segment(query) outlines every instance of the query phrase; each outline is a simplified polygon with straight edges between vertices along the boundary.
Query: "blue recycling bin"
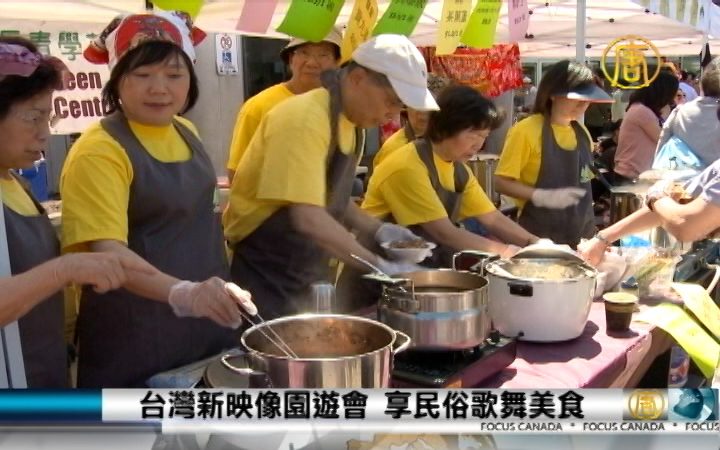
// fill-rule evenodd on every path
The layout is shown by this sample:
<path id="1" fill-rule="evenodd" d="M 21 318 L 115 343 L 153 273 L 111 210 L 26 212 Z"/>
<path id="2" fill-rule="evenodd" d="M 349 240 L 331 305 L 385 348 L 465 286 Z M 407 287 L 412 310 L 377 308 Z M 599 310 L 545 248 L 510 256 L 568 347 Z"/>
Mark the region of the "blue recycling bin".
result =
<path id="1" fill-rule="evenodd" d="M 43 159 L 35 162 L 33 168 L 23 169 L 19 170 L 19 174 L 29 182 L 31 191 L 39 202 L 45 201 L 49 200 L 47 174 L 47 163 L 45 159 Z"/>

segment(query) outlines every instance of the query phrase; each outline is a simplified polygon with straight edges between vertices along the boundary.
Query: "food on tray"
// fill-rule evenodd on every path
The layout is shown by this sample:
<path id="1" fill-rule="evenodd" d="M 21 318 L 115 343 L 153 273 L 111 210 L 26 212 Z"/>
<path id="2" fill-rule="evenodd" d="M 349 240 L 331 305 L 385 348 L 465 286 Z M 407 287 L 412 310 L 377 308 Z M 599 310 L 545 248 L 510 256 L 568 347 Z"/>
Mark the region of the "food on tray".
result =
<path id="1" fill-rule="evenodd" d="M 389 247 L 395 249 L 422 249 L 428 247 L 428 242 L 422 239 L 415 239 L 411 240 L 394 241 L 390 243 Z"/>

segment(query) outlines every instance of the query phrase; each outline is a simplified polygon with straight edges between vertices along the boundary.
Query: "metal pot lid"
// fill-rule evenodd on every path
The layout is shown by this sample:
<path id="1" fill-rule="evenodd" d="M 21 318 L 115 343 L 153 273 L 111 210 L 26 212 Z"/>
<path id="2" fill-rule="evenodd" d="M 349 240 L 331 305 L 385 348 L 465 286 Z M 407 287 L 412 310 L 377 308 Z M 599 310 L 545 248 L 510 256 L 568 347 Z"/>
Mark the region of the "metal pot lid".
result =
<path id="1" fill-rule="evenodd" d="M 490 273 L 505 278 L 512 278 L 522 280 L 527 280 L 549 282 L 556 282 L 571 281 L 583 278 L 595 277 L 597 274 L 596 270 L 584 263 L 580 263 L 566 259 L 548 258 L 519 258 L 521 259 L 502 260 L 489 263 L 485 269 Z"/>
<path id="2" fill-rule="evenodd" d="M 519 251 L 511 258 L 512 260 L 523 259 L 547 259 L 566 260 L 578 263 L 584 263 L 583 259 L 567 245 L 561 245 L 555 244 L 548 240 L 540 239 L 537 243 L 527 246 Z"/>

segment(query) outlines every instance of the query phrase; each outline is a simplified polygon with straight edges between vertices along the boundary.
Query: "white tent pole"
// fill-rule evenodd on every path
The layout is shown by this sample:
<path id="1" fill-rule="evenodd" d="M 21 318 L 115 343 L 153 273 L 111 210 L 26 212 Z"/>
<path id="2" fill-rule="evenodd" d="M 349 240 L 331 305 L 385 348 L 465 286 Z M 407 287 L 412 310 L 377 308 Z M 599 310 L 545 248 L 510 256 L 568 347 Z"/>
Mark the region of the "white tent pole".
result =
<path id="1" fill-rule="evenodd" d="M 586 0 L 577 0 L 576 5 L 576 60 L 581 63 L 585 62 L 585 44 L 586 28 Z"/>

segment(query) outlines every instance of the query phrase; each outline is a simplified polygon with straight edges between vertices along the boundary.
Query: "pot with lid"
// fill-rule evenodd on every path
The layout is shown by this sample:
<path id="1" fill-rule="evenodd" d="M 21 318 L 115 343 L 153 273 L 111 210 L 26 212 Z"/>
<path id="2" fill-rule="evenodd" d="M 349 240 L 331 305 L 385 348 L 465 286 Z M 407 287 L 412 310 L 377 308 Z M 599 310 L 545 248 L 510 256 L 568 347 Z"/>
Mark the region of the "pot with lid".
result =
<path id="1" fill-rule="evenodd" d="M 411 342 L 408 336 L 374 320 L 356 316 L 333 314 L 303 314 L 271 320 L 251 327 L 242 334 L 241 341 L 247 352 L 243 357 L 222 358 L 222 366 L 249 381 L 242 381 L 252 387 L 254 379 L 266 379 L 269 386 L 283 388 L 383 388 L 389 386 L 394 355 L 406 349 Z M 288 357 L 267 338 L 274 331 L 296 354 L 297 358 Z"/>
<path id="2" fill-rule="evenodd" d="M 378 307 L 378 317 L 381 322 L 410 336 L 412 350 L 451 350 L 471 348 L 483 344 L 490 334 L 490 320 L 487 310 L 487 280 L 477 273 L 447 269 L 430 269 L 410 273 L 398 274 L 394 284 L 386 283 Z"/>
<path id="3" fill-rule="evenodd" d="M 552 251 L 544 252 L 536 248 L 524 254 L 522 252 L 508 260 L 498 260 L 490 262 L 485 266 L 486 275 L 488 279 L 489 313 L 495 329 L 507 336 L 518 336 L 520 340 L 539 342 L 551 342 L 564 341 L 576 338 L 584 331 L 594 295 L 597 271 L 577 257 L 562 251 Z"/>

